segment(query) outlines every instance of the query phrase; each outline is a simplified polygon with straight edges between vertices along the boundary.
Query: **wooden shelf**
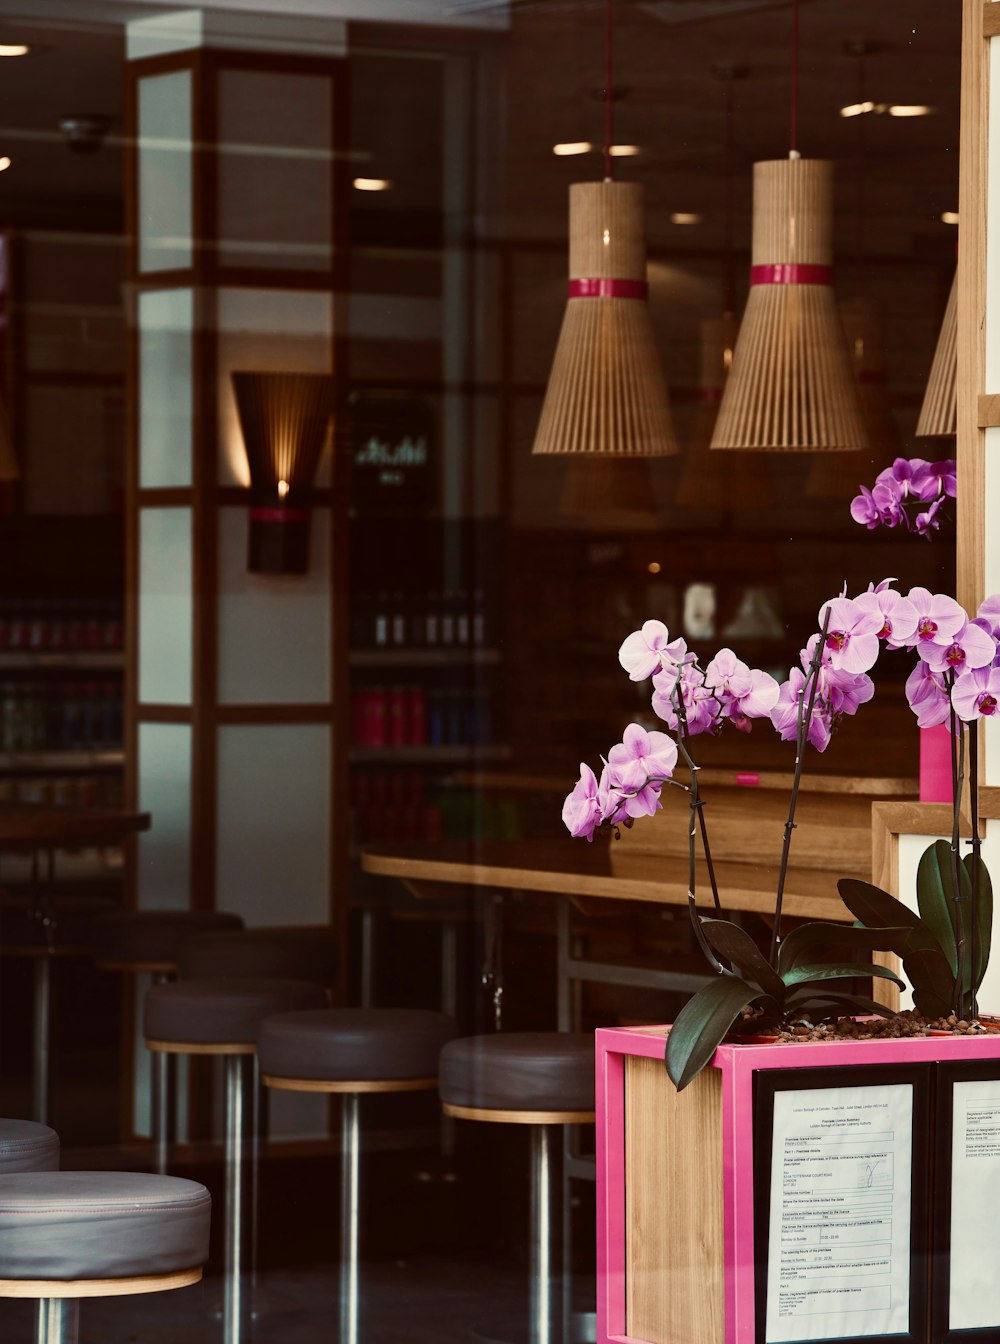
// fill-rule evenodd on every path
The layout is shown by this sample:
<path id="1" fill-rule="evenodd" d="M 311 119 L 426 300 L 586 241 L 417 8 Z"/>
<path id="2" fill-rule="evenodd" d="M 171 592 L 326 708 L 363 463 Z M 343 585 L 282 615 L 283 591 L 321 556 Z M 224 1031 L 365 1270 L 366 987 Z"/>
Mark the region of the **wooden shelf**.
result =
<path id="1" fill-rule="evenodd" d="M 498 665 L 500 661 L 499 649 L 468 646 L 449 646 L 442 648 L 377 648 L 352 650 L 349 655 L 349 666 L 362 668 L 441 667 L 469 665 L 474 666 L 489 666 Z"/>
<path id="2" fill-rule="evenodd" d="M 124 668 L 124 656 L 121 651 L 113 650 L 0 650 L 0 672 L 29 671 L 40 669 L 64 669 L 68 671 L 87 670 L 101 670 L 116 671 Z"/>
<path id="3" fill-rule="evenodd" d="M 397 765 L 464 763 L 475 761 L 497 761 L 506 759 L 509 753 L 508 746 L 495 744 L 467 745 L 454 745 L 407 747 L 359 747 L 351 748 L 349 758 L 353 764 L 374 763 L 386 765 Z"/>
<path id="4" fill-rule="evenodd" d="M 120 769 L 124 763 L 124 751 L 119 748 L 104 749 L 58 750 L 41 750 L 0 752 L 0 772 L 22 772 L 44 771 L 48 772 L 97 770 L 102 769 Z"/>

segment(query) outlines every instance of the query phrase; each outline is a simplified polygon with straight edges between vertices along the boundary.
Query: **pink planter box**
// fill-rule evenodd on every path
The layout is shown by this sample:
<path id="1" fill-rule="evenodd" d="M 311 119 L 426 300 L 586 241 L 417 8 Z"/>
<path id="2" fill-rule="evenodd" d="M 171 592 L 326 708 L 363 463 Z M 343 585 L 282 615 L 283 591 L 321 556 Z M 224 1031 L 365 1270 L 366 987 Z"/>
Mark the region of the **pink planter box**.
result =
<path id="1" fill-rule="evenodd" d="M 837 1068 L 873 1068 L 873 1083 L 879 1083 L 884 1066 L 1000 1061 L 1000 1036 L 919 1038 L 910 1040 L 721 1046 L 709 1066 L 681 1095 L 676 1093 L 662 1065 L 667 1027 L 601 1029 L 596 1032 L 597 1152 L 597 1344 L 763 1344 L 755 1295 L 755 1209 L 754 1078 L 766 1072 Z M 900 1338 L 951 1339 L 946 1307 L 942 1334 L 927 1321 L 924 1334 Z M 913 1187 L 913 1221 L 917 1223 L 917 1201 L 938 1175 L 923 1171 L 924 1192 Z M 936 1149 L 928 1147 L 929 1167 L 937 1163 Z M 989 1073 L 1000 1080 L 1000 1063 Z"/>

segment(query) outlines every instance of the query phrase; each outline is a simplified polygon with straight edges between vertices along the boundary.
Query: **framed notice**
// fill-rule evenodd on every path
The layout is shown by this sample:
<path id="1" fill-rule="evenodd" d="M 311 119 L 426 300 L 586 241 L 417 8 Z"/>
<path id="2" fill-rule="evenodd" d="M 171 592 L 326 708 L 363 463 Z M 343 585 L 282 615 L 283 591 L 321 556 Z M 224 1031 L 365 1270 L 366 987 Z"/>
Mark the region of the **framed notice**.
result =
<path id="1" fill-rule="evenodd" d="M 997 1267 L 998 1225 L 1000 1218 L 1000 1059 L 938 1064 L 935 1205 L 934 1232 L 935 1241 L 932 1337 L 937 1344 L 950 1340 L 980 1341 L 984 1344 L 1000 1341 L 1000 1274 Z"/>
<path id="2" fill-rule="evenodd" d="M 756 1344 L 804 1344 L 808 1341 L 852 1341 L 890 1337 L 902 1344 L 925 1342 L 928 1288 L 928 1128 L 931 1074 L 929 1065 L 771 1070 L 757 1072 L 754 1083 L 754 1175 Z"/>
<path id="3" fill-rule="evenodd" d="M 350 404 L 351 480 L 350 496 L 352 509 L 359 515 L 426 514 L 438 506 L 439 458 L 438 423 L 434 405 L 426 397 L 391 392 L 353 394 Z"/>

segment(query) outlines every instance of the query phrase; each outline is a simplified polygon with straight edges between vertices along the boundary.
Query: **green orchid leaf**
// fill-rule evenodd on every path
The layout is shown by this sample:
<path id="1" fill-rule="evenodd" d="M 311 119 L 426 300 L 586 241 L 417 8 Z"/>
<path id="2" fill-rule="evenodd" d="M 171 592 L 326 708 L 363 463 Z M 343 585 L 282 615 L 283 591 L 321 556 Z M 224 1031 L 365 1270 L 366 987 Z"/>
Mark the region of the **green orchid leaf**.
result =
<path id="1" fill-rule="evenodd" d="M 955 978 L 942 950 L 936 944 L 932 946 L 912 946 L 903 956 L 903 969 L 909 980 L 915 996 L 919 993 L 933 997 L 934 1001 L 950 1004 L 953 998 Z"/>
<path id="2" fill-rule="evenodd" d="M 951 848 L 946 840 L 936 840 L 925 850 L 919 862 L 916 882 L 918 906 L 921 918 L 942 949 L 954 977 L 958 972 L 958 960 L 956 936 L 957 913 L 955 907 Z M 960 893 L 965 900 L 972 892 L 967 870 L 962 866 L 960 870 Z"/>
<path id="3" fill-rule="evenodd" d="M 732 965 L 748 982 L 757 984 L 762 991 L 780 1000 L 784 993 L 784 986 L 778 973 L 772 968 L 751 937 L 742 929 L 731 921 L 702 917 L 700 923 L 706 937 L 713 950 Z"/>
<path id="4" fill-rule="evenodd" d="M 918 915 L 889 893 L 863 880 L 850 878 L 843 878 L 838 881 L 838 890 L 846 906 L 866 928 L 906 927 L 912 929 L 924 928 L 923 922 Z"/>
<path id="5" fill-rule="evenodd" d="M 734 977 L 719 977 L 698 991 L 681 1009 L 668 1035 L 665 1053 L 666 1069 L 677 1090 L 682 1091 L 710 1061 L 716 1049 L 743 1009 L 762 998 L 759 988 Z"/>
<path id="6" fill-rule="evenodd" d="M 975 984 L 977 989 L 981 985 L 990 958 L 993 911 L 993 899 L 992 884 L 989 871 L 980 857 L 977 866 L 974 854 L 970 853 L 963 858 L 963 864 L 969 876 L 970 900 L 972 888 L 972 877 L 975 865 L 977 877 L 976 919 L 975 923 L 976 943 L 976 959 Z"/>
<path id="7" fill-rule="evenodd" d="M 920 990 L 914 989 L 913 996 L 914 1005 L 919 1013 L 929 1018 L 947 1017 L 953 1010 L 953 1004 L 950 998 L 942 998 L 927 990 Z"/>
<path id="8" fill-rule="evenodd" d="M 779 947 L 778 969 L 781 974 L 798 964 L 813 963 L 824 958 L 853 952 L 889 951 L 902 954 L 913 930 L 905 926 L 871 928 L 826 922 L 811 922 L 792 930 Z"/>
<path id="9" fill-rule="evenodd" d="M 797 1012 L 806 1013 L 815 1021 L 817 1013 L 844 1016 L 844 1006 L 849 1004 L 852 1014 L 876 1015 L 885 1018 L 893 1018 L 895 1014 L 893 1010 L 865 995 L 846 992 L 837 997 L 834 991 L 826 991 L 827 997 L 810 997 L 812 990 L 807 986 L 792 993 L 786 1001 L 786 1012 L 792 1008 Z"/>
<path id="10" fill-rule="evenodd" d="M 874 977 L 890 980 L 901 988 L 905 988 L 904 983 L 890 969 L 871 963 L 857 963 L 848 965 L 829 965 L 815 964 L 796 967 L 783 975 L 782 980 L 788 989 L 805 984 L 819 983 L 839 979 L 866 979 Z"/>

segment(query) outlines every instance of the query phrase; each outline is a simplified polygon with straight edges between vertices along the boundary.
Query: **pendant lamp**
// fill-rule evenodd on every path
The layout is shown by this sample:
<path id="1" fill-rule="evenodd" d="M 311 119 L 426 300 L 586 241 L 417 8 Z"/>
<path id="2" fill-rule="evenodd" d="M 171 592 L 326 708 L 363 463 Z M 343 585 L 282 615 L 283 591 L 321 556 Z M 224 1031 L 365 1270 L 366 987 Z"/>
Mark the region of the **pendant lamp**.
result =
<path id="1" fill-rule="evenodd" d="M 703 319 L 700 324 L 700 370 L 698 390 L 698 404 L 673 500 L 683 508 L 718 508 L 728 501 L 737 501 L 742 509 L 766 507 L 775 502 L 775 493 L 765 464 L 757 457 L 712 455 L 709 451 L 720 403 L 732 360 L 737 334 L 737 321 L 730 312 L 718 317 Z"/>
<path id="2" fill-rule="evenodd" d="M 847 451 L 861 449 L 866 442 L 857 387 L 832 288 L 832 166 L 829 162 L 796 157 L 755 163 L 752 259 L 749 296 L 711 445 L 713 449 L 762 449 L 768 451 Z"/>
<path id="3" fill-rule="evenodd" d="M 571 185 L 569 221 L 570 245 L 568 300 L 533 448 L 534 454 L 672 455 L 677 448 L 668 395 L 647 303 L 646 259 L 643 220 L 643 187 L 637 183 L 606 180 Z"/>
<path id="4" fill-rule="evenodd" d="M 957 275 L 956 271 L 941 327 L 916 430 L 917 437 L 943 437 L 957 435 Z"/>

